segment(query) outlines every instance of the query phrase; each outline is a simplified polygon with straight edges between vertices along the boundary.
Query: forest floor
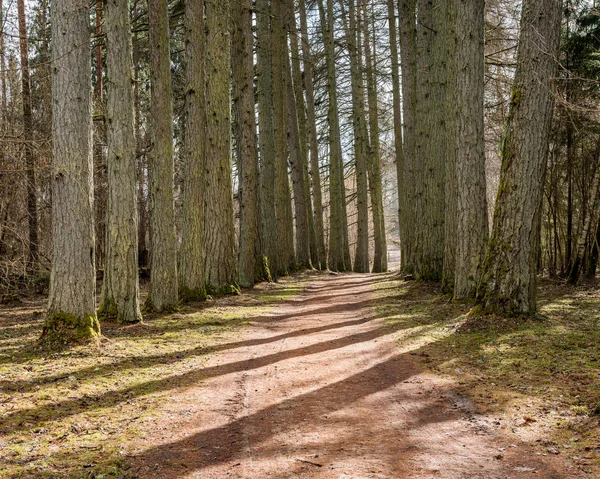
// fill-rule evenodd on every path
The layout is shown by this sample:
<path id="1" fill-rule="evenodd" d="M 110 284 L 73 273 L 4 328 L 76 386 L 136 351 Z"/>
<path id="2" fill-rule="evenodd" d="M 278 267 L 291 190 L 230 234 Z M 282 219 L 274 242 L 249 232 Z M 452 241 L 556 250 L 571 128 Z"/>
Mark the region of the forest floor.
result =
<path id="1" fill-rule="evenodd" d="M 172 316 L 148 316 L 143 324 L 131 326 L 103 325 L 104 340 L 100 349 L 78 348 L 50 355 L 31 347 L 41 328 L 43 302 L 33 300 L 0 311 L 0 477 L 149 478 L 482 478 L 596 478 L 600 472 L 600 290 L 596 287 L 571 288 L 545 281 L 540 288 L 541 318 L 523 320 L 467 317 L 468 308 L 439 295 L 437 285 L 403 280 L 392 273 L 377 275 L 307 273 L 231 297 L 188 306 Z"/>

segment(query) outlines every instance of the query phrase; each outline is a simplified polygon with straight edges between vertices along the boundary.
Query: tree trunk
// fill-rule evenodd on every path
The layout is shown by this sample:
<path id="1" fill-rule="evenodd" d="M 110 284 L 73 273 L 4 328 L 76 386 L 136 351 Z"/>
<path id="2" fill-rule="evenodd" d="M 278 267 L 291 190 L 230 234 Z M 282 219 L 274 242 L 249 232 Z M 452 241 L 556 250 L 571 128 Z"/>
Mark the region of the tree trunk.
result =
<path id="1" fill-rule="evenodd" d="M 457 16 L 458 0 L 447 0 L 447 27 L 445 28 L 447 57 L 446 64 L 445 126 L 446 130 L 445 168 L 446 172 L 445 191 L 444 243 L 441 292 L 453 294 L 454 289 L 457 241 L 457 224 L 459 220 L 457 213 L 457 126 L 456 118 L 459 108 L 458 96 L 456 91 L 457 69 L 455 54 L 457 47 Z"/>
<path id="2" fill-rule="evenodd" d="M 184 150 L 186 160 L 183 199 L 182 239 L 180 248 L 179 271 L 179 289 L 180 299 L 184 301 L 199 301 L 206 298 L 204 266 L 204 183 L 206 136 L 205 58 L 204 0 L 186 3 L 184 23 L 185 33 L 186 93 L 185 100 L 186 104 Z"/>
<path id="3" fill-rule="evenodd" d="M 328 264 L 329 268 L 334 271 L 346 271 L 351 269 L 347 222 L 344 178 L 337 95 L 337 86 L 335 66 L 335 57 L 333 27 L 333 0 L 327 0 L 327 14 L 326 16 L 323 0 L 318 0 L 321 25 L 324 37 L 328 87 L 328 112 L 330 171 L 330 226 Z"/>
<path id="4" fill-rule="evenodd" d="M 52 36 L 53 137 L 52 202 L 53 259 L 47 315 L 40 341 L 43 345 L 54 346 L 75 342 L 98 341 L 100 328 L 95 311 L 95 281 L 93 204 L 92 143 L 91 60 L 89 22 L 89 2 L 81 0 L 65 0 L 51 4 Z"/>
<path id="5" fill-rule="evenodd" d="M 277 236 L 275 203 L 275 139 L 274 134 L 273 75 L 271 41 L 273 37 L 271 26 L 270 4 L 269 0 L 256 0 L 257 44 L 257 80 L 260 166 L 259 170 L 260 192 L 261 242 L 263 246 L 263 254 L 272 278 L 276 279 L 275 275 L 279 268 L 277 264 Z"/>
<path id="6" fill-rule="evenodd" d="M 423 189 L 417 194 L 422 202 L 422 210 L 418 210 L 421 217 L 418 242 L 422 242 L 422 249 L 418 263 L 418 276 L 424 280 L 438 280 L 442 279 L 444 248 L 446 135 L 445 136 L 446 94 L 446 39 L 447 20 L 446 16 L 447 0 L 434 4 L 433 0 L 418 0 L 417 57 L 418 61 L 417 96 L 417 156 L 420 168 L 414 181 Z"/>
<path id="7" fill-rule="evenodd" d="M 523 4 L 520 39 L 517 57 L 517 65 L 510 107 L 501 148 L 502 168 L 491 237 L 487 249 L 477 296 L 486 311 L 502 313 L 531 313 L 536 312 L 537 270 L 541 216 L 541 204 L 553 107 L 552 85 L 555 77 L 557 64 L 556 60 L 561 20 L 561 0 L 525 0 Z"/>
<path id="8" fill-rule="evenodd" d="M 466 298 L 474 297 L 489 236 L 486 188 L 484 125 L 484 0 L 468 0 L 464 2 L 457 2 L 457 20 L 456 29 L 457 37 L 455 57 L 456 61 L 455 69 L 456 75 L 455 87 L 456 103 L 459 107 L 456 111 L 456 136 L 453 140 L 456 153 L 457 208 L 456 255 L 454 286 L 454 298 L 458 300 Z"/>
<path id="9" fill-rule="evenodd" d="M 315 103 L 313 79 L 313 57 L 310 51 L 305 0 L 299 0 L 302 43 L 302 50 L 304 70 L 304 80 L 306 92 L 307 116 L 310 157 L 310 171 L 312 186 L 316 243 L 316 250 L 311 252 L 313 255 L 313 266 L 322 269 L 326 267 L 327 262 L 324 238 L 323 209 L 321 182 L 319 163 L 319 154 L 316 122 Z"/>
<path id="10" fill-rule="evenodd" d="M 108 0 L 106 4 L 106 31 L 107 73 L 108 81 L 106 118 L 108 154 L 107 159 L 108 183 L 106 265 L 102 291 L 102 300 L 98 313 L 101 318 L 124 323 L 138 322 L 142 319 L 139 302 L 138 259 L 138 225 L 136 183 L 136 147 L 134 121 L 134 107 L 132 42 L 130 24 L 130 10 L 128 1 Z"/>
<path id="11" fill-rule="evenodd" d="M 35 161 L 33 153 L 33 122 L 31 100 L 31 93 L 27 28 L 26 21 L 25 4 L 24 0 L 17 0 L 18 12 L 19 36 L 21 68 L 22 94 L 23 123 L 24 133 L 24 146 L 27 188 L 27 203 L 29 243 L 29 248 L 27 262 L 27 269 L 29 273 L 34 273 L 37 269 L 39 260 L 38 249 L 38 230 L 36 186 L 35 171 Z"/>
<path id="12" fill-rule="evenodd" d="M 295 164 L 291 155 L 292 179 L 294 186 L 294 191 L 296 214 L 296 254 L 298 265 L 303 268 L 313 268 L 313 262 L 318 262 L 316 233 L 313 214 L 308 173 L 308 138 L 306 110 L 300 64 L 300 55 L 298 45 L 299 41 L 293 0 L 287 0 L 287 12 L 286 21 L 289 34 L 290 53 L 287 57 L 291 68 L 291 73 L 288 77 L 290 94 L 288 100 L 290 111 L 289 116 L 293 122 L 294 116 L 297 121 L 298 151 L 297 165 Z M 290 129 L 290 139 L 293 143 L 293 129 Z M 305 259 L 307 247 L 309 251 L 308 261 Z M 303 189 L 296 194 L 298 188 Z M 306 226 L 298 227 L 305 223 Z M 301 216 L 297 216 L 300 210 Z M 290 101 L 294 98 L 295 102 Z"/>
<path id="13" fill-rule="evenodd" d="M 285 63 L 285 57 L 287 49 L 287 34 L 284 21 L 285 9 L 282 1 L 272 1 L 272 32 L 273 36 L 270 48 L 273 52 L 273 87 L 275 158 L 275 203 L 278 246 L 277 274 L 284 276 L 296 268 L 296 258 L 294 250 L 294 232 L 290 185 L 288 173 L 288 163 L 287 136 L 289 119 L 287 113 L 286 100 L 288 95 Z"/>
<path id="14" fill-rule="evenodd" d="M 256 263 L 255 251 L 258 238 L 258 201 L 256 188 L 257 180 L 255 138 L 256 125 L 255 120 L 253 43 L 252 26 L 252 0 L 241 0 L 232 2 L 232 55 L 231 59 L 233 84 L 234 120 L 235 140 L 239 174 L 239 206 L 240 210 L 239 243 L 239 271 L 238 280 L 241 287 L 250 287 L 255 283 Z"/>
<path id="15" fill-rule="evenodd" d="M 146 305 L 157 312 L 170 311 L 177 307 L 178 299 L 177 264 L 177 241 L 175 229 L 174 202 L 173 124 L 172 119 L 169 16 L 167 0 L 149 0 L 148 11 L 150 49 L 151 99 L 152 134 L 152 144 L 150 157 L 151 165 L 149 173 L 150 186 L 149 191 L 150 196 L 151 250 L 151 269 L 149 293 Z"/>
<path id="16" fill-rule="evenodd" d="M 387 0 L 389 36 L 391 63 L 392 90 L 393 98 L 394 138 L 395 163 L 396 167 L 398 202 L 398 223 L 401 257 L 401 263 L 404 261 L 407 223 L 406 218 L 406 194 L 404 182 L 404 175 L 405 165 L 403 143 L 402 127 L 400 85 L 397 28 L 394 0 Z"/>
<path id="17" fill-rule="evenodd" d="M 206 283 L 209 294 L 225 294 L 238 292 L 237 283 L 237 263 L 235 241 L 232 183 L 231 138 L 231 99 L 230 92 L 231 54 L 231 42 L 229 26 L 230 13 L 228 0 L 206 0 L 206 20 L 207 40 L 206 63 L 211 66 L 206 71 L 206 95 L 207 139 L 205 179 L 205 225 L 204 240 Z"/>
<path id="18" fill-rule="evenodd" d="M 379 122 L 377 84 L 377 56 L 374 31 L 373 35 L 373 42 L 371 43 L 367 13 L 366 0 L 363 0 L 363 7 L 366 69 L 367 77 L 369 112 L 369 125 L 370 139 L 368 155 L 369 188 L 370 192 L 373 223 L 374 245 L 373 272 L 387 272 L 387 251 L 386 234 L 384 214 L 379 137 Z"/>
<path id="19" fill-rule="evenodd" d="M 349 0 L 348 16 L 345 11 L 343 1 L 340 1 L 340 5 L 345 32 L 347 46 L 349 53 L 350 60 L 352 100 L 352 112 L 354 140 L 355 168 L 357 191 L 357 238 L 354 265 L 354 272 L 364 273 L 369 271 L 369 227 L 367 163 L 368 137 L 365 121 L 366 113 L 365 108 L 363 78 L 360 62 L 360 50 L 358 38 L 360 31 L 357 27 L 357 18 L 354 0 Z"/>
<path id="20" fill-rule="evenodd" d="M 399 0 L 399 39 L 401 54 L 402 86 L 402 107 L 404 127 L 403 134 L 404 140 L 403 149 L 404 157 L 403 180 L 403 195 L 405 207 L 404 215 L 406 226 L 402 239 L 402 268 L 405 273 L 412 274 L 417 271 L 417 259 L 420 255 L 421 243 L 417 241 L 417 223 L 421 221 L 416 212 L 419 204 L 417 194 L 417 173 L 416 140 L 416 114 L 417 110 L 416 99 L 417 86 L 416 79 L 417 68 L 416 51 L 416 0 Z"/>

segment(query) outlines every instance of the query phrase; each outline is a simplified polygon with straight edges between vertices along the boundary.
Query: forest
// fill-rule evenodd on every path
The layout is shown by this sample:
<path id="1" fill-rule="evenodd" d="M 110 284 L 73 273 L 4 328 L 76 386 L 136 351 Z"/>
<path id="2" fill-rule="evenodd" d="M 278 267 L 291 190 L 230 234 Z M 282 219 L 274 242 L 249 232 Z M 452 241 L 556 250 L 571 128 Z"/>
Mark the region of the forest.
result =
<path id="1" fill-rule="evenodd" d="M 0 0 L 0 478 L 448 478 L 591 478 L 600 476 L 600 65 L 600 6 L 593 0 Z"/>

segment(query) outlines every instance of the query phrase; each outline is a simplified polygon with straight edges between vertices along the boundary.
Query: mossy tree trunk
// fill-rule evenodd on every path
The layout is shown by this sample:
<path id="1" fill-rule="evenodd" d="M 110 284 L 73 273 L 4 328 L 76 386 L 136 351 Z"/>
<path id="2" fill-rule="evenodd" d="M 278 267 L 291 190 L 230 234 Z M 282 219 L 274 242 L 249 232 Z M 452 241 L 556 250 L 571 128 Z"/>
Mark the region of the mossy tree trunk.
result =
<path id="1" fill-rule="evenodd" d="M 239 250 L 239 271 L 238 280 L 241 287 L 250 287 L 254 284 L 257 262 L 255 254 L 258 237 L 258 212 L 257 178 L 255 138 L 256 122 L 255 118 L 253 45 L 252 26 L 252 0 L 233 1 L 231 5 L 232 33 L 232 51 L 231 62 L 232 68 L 235 140 L 239 174 L 239 196 L 240 219 Z"/>
<path id="2" fill-rule="evenodd" d="M 327 263 L 326 252 L 324 237 L 323 209 L 318 142 L 316 120 L 314 87 L 313 80 L 313 56 L 311 53 L 308 30 L 305 0 L 299 0 L 302 49 L 302 53 L 304 69 L 304 81 L 306 93 L 306 111 L 308 128 L 310 159 L 310 172 L 312 188 L 314 224 L 315 232 L 316 249 L 311 250 L 314 266 L 320 269 L 325 268 Z"/>
<path id="3" fill-rule="evenodd" d="M 203 200 L 206 138 L 205 91 L 205 65 L 204 61 L 205 49 L 204 0 L 186 3 L 184 20 L 185 38 L 186 83 L 185 100 L 186 115 L 184 152 L 186 161 L 183 194 L 182 235 L 179 258 L 179 293 L 182 301 L 198 301 L 206 298 L 204 266 L 204 205 Z"/>
<path id="4" fill-rule="evenodd" d="M 540 235 L 542 191 L 546 167 L 549 137 L 553 108 L 552 88 L 557 69 L 556 59 L 561 23 L 561 0 L 524 0 L 522 9 L 521 26 L 516 70 L 509 114 L 505 127 L 501 149 L 502 167 L 491 236 L 487 249 L 477 296 L 485 311 L 509 314 L 532 313 L 536 311 L 537 271 Z"/>
<path id="5" fill-rule="evenodd" d="M 457 3 L 455 86 L 456 102 L 458 106 L 455 117 L 456 133 L 454 146 L 456 153 L 456 185 L 457 202 L 456 255 L 454 285 L 454 298 L 458 300 L 474 297 L 489 236 L 485 168 L 484 111 L 484 0 L 469 0 Z"/>
<path id="6" fill-rule="evenodd" d="M 95 278 L 93 192 L 91 67 L 89 19 L 89 2 L 82 0 L 65 0 L 61 2 L 52 2 L 51 9 L 52 28 L 53 152 L 52 176 L 53 258 L 47 316 L 40 341 L 44 345 L 53 346 L 84 341 L 97 341 L 100 333 L 100 327 L 95 314 Z"/>
<path id="7" fill-rule="evenodd" d="M 271 41 L 273 37 L 271 26 L 270 4 L 269 0 L 256 0 L 257 41 L 256 48 L 257 52 L 257 85 L 260 165 L 259 170 L 260 196 L 261 239 L 263 254 L 267 261 L 272 278 L 275 279 L 275 275 L 278 270 L 277 259 L 277 229 L 272 226 L 276 224 L 275 199 L 275 140 L 274 133 L 273 76 L 272 59 L 273 55 Z"/>
<path id="8" fill-rule="evenodd" d="M 150 286 L 147 306 L 158 312 L 173 310 L 177 306 L 178 298 L 177 265 L 177 242 L 175 230 L 174 205 L 174 192 L 173 133 L 172 113 L 168 7 L 167 0 L 149 0 L 148 11 L 150 50 L 152 139 L 150 178 L 150 224 L 152 233 Z"/>
<path id="9" fill-rule="evenodd" d="M 229 0 L 206 0 L 206 46 L 206 108 L 207 142 L 204 177 L 205 200 L 204 204 L 205 214 L 204 247 L 205 272 L 207 291 L 212 294 L 223 294 L 237 292 L 237 263 L 235 241 L 232 180 L 231 135 L 231 45 Z"/>
<path id="10" fill-rule="evenodd" d="M 105 22 L 106 28 L 107 76 L 108 80 L 106 117 L 108 151 L 107 158 L 108 186 L 106 262 L 103 285 L 101 305 L 98 313 L 101 318 L 126 323 L 134 323 L 142 320 L 139 301 L 138 260 L 138 220 L 136 186 L 136 142 L 134 126 L 133 64 L 129 1 L 107 0 Z"/>

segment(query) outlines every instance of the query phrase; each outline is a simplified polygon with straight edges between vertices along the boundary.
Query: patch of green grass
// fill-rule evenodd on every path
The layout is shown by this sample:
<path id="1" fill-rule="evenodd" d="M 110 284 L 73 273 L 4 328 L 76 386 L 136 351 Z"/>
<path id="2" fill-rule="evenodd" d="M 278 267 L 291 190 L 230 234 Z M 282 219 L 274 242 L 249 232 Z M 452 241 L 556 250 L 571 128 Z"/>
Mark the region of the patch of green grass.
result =
<path id="1" fill-rule="evenodd" d="M 142 430 L 152 424 L 170 396 L 179 389 L 198 384 L 210 377 L 203 369 L 210 354 L 237 347 L 239 340 L 232 333 L 248 322 L 259 319 L 275 305 L 302 291 L 305 283 L 304 277 L 286 279 L 276 284 L 262 284 L 240 296 L 229 296 L 191 306 L 184 306 L 174 314 L 146 314 L 143 324 L 125 326 L 108 323 L 102 323 L 103 339 L 100 348 L 78 347 L 58 352 L 43 352 L 33 347 L 43 324 L 43 314 L 33 314 L 41 303 L 26 303 L 2 312 L 0 319 L 0 478 L 44 478 L 48 477 L 97 478 L 118 478 L 127 476 L 127 457 L 131 443 L 139 438 Z"/>

